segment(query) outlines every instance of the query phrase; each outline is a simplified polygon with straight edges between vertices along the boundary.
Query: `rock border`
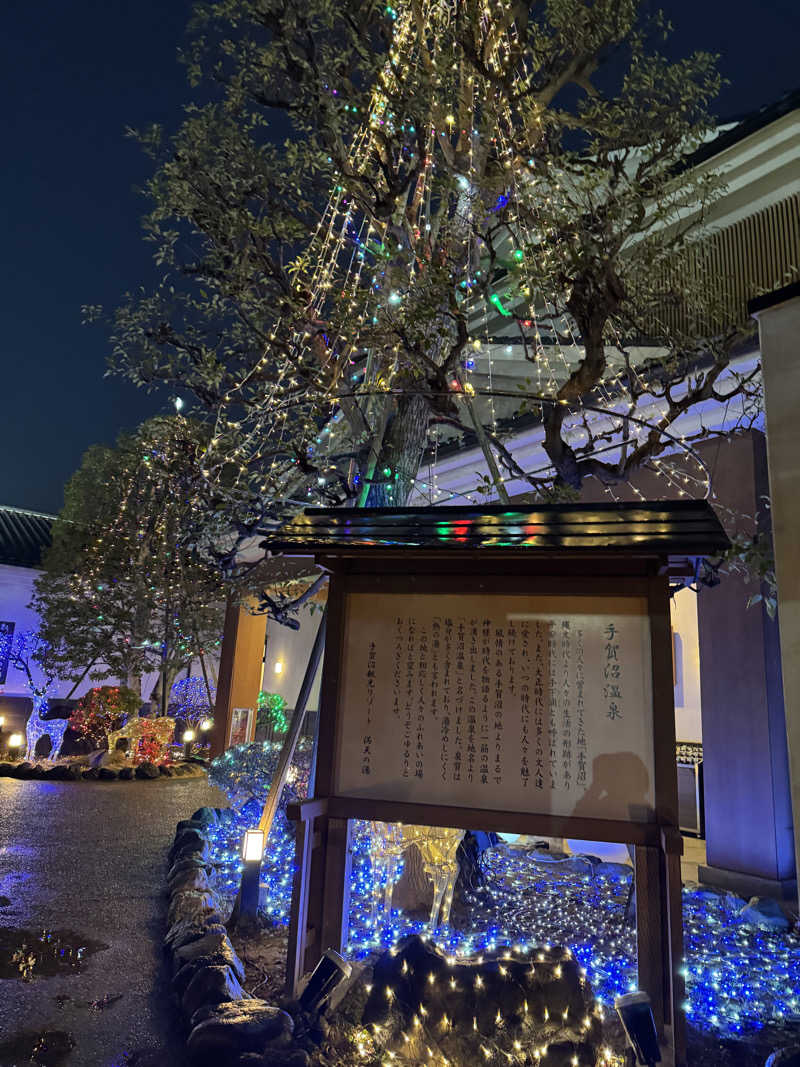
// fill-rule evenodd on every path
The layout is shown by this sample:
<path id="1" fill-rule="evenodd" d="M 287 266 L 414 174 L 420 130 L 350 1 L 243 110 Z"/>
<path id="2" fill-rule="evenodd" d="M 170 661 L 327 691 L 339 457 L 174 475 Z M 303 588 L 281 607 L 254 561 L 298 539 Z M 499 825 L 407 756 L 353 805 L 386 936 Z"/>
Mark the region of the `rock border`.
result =
<path id="1" fill-rule="evenodd" d="M 170 766 L 156 765 L 146 761 L 135 767 L 123 766 L 119 768 L 107 766 L 96 767 L 77 761 L 58 763 L 46 766 L 28 761 L 21 761 L 16 763 L 0 762 L 0 777 L 13 778 L 23 780 L 37 780 L 70 782 L 93 781 L 141 781 L 180 777 L 199 777 L 206 774 L 207 768 L 198 763 L 178 763 Z"/>
<path id="2" fill-rule="evenodd" d="M 207 1067 L 308 1067 L 309 1059 L 307 1052 L 293 1047 L 294 1021 L 288 1013 L 243 989 L 245 969 L 229 938 L 219 899 L 213 887 L 213 868 L 209 854 L 209 830 L 220 823 L 223 809 L 204 807 L 194 812 L 190 819 L 180 821 L 168 855 L 167 892 L 168 897 L 167 930 L 163 943 L 171 971 L 171 990 L 187 1029 L 187 1050 L 193 1065 Z"/>

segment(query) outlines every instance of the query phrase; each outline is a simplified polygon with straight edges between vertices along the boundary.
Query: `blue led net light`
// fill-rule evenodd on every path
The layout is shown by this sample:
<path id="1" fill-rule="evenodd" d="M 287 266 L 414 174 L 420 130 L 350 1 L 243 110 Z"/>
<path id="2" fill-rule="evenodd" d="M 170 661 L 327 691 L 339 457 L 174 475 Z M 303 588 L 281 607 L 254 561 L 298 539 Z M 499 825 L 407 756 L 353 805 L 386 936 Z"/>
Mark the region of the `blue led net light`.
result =
<path id="1" fill-rule="evenodd" d="M 625 915 L 631 876 L 620 872 L 582 873 L 574 862 L 563 865 L 503 844 L 484 853 L 485 884 L 467 895 L 471 926 L 465 930 L 450 925 L 437 929 L 434 939 L 446 953 L 470 955 L 508 945 L 529 948 L 548 943 L 568 946 L 585 969 L 596 996 L 609 1007 L 617 995 L 636 987 L 636 947 L 633 920 Z M 688 889 L 683 894 L 688 1019 L 699 1029 L 730 1037 L 754 1032 L 767 1025 L 800 1020 L 800 939 L 796 934 L 774 932 L 744 923 L 737 913 L 744 904 L 738 897 Z M 280 748 L 279 744 L 241 746 L 215 761 L 209 779 L 229 794 L 235 807 L 211 832 L 211 854 L 219 893 L 231 906 L 239 885 L 243 831 L 257 822 Z M 411 932 L 427 933 L 427 922 L 393 910 L 389 924 L 371 925 L 373 879 L 367 822 L 354 821 L 349 955 L 359 959 Z M 285 815 L 285 803 L 305 796 L 310 752 L 300 752 L 295 780 L 286 788 L 266 846 L 262 872 L 261 910 L 277 925 L 288 925 L 294 868 L 294 835 Z"/>

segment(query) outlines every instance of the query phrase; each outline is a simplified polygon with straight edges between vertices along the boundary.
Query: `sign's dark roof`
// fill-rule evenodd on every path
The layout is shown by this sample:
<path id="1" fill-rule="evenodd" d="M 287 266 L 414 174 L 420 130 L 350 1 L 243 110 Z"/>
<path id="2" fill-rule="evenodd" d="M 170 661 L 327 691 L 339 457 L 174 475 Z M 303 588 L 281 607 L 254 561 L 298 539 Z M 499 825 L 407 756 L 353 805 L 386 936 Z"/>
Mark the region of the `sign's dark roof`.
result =
<path id="1" fill-rule="evenodd" d="M 40 513 L 9 507 L 0 507 L 0 564 L 33 568 L 40 566 L 43 554 L 51 543 L 51 527 L 56 517 Z"/>
<path id="2" fill-rule="evenodd" d="M 505 550 L 520 549 L 604 554 L 624 552 L 636 554 L 690 557 L 717 555 L 729 547 L 729 542 L 714 511 L 706 501 L 505 506 L 479 508 L 457 507 L 346 509 L 307 509 L 262 542 L 264 548 L 293 555 L 350 553 L 355 550 Z"/>

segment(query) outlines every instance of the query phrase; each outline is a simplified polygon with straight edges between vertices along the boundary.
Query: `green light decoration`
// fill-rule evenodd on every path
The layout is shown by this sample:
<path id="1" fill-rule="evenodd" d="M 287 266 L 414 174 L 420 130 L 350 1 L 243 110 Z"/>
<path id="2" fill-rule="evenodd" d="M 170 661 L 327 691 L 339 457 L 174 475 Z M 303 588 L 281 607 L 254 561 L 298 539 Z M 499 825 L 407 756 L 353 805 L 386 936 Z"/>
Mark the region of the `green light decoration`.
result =
<path id="1" fill-rule="evenodd" d="M 489 299 L 495 308 L 505 317 L 511 317 L 512 313 L 504 307 L 499 296 L 496 294 L 492 294 Z"/>
<path id="2" fill-rule="evenodd" d="M 275 732 L 284 733 L 289 727 L 288 717 L 285 712 L 287 702 L 281 695 L 261 690 L 259 694 L 257 704 L 257 724 L 271 726 Z"/>
<path id="3" fill-rule="evenodd" d="M 516 249 L 513 253 L 513 258 L 519 263 L 524 260 L 524 252 L 520 249 Z"/>

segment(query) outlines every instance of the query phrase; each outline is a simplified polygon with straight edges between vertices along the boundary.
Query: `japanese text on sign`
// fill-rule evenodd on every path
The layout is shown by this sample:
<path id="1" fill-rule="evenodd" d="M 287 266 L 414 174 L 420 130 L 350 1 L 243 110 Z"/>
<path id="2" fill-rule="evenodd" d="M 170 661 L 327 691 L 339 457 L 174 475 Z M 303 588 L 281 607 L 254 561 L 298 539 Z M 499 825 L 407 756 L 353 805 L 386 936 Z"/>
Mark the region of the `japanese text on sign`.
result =
<path id="1" fill-rule="evenodd" d="M 340 694 L 341 709 L 336 791 L 343 795 L 602 818 L 629 819 L 632 811 L 649 813 L 654 802 L 650 638 L 646 602 L 639 598 L 433 595 L 383 596 L 362 593 L 349 595 Z"/>

